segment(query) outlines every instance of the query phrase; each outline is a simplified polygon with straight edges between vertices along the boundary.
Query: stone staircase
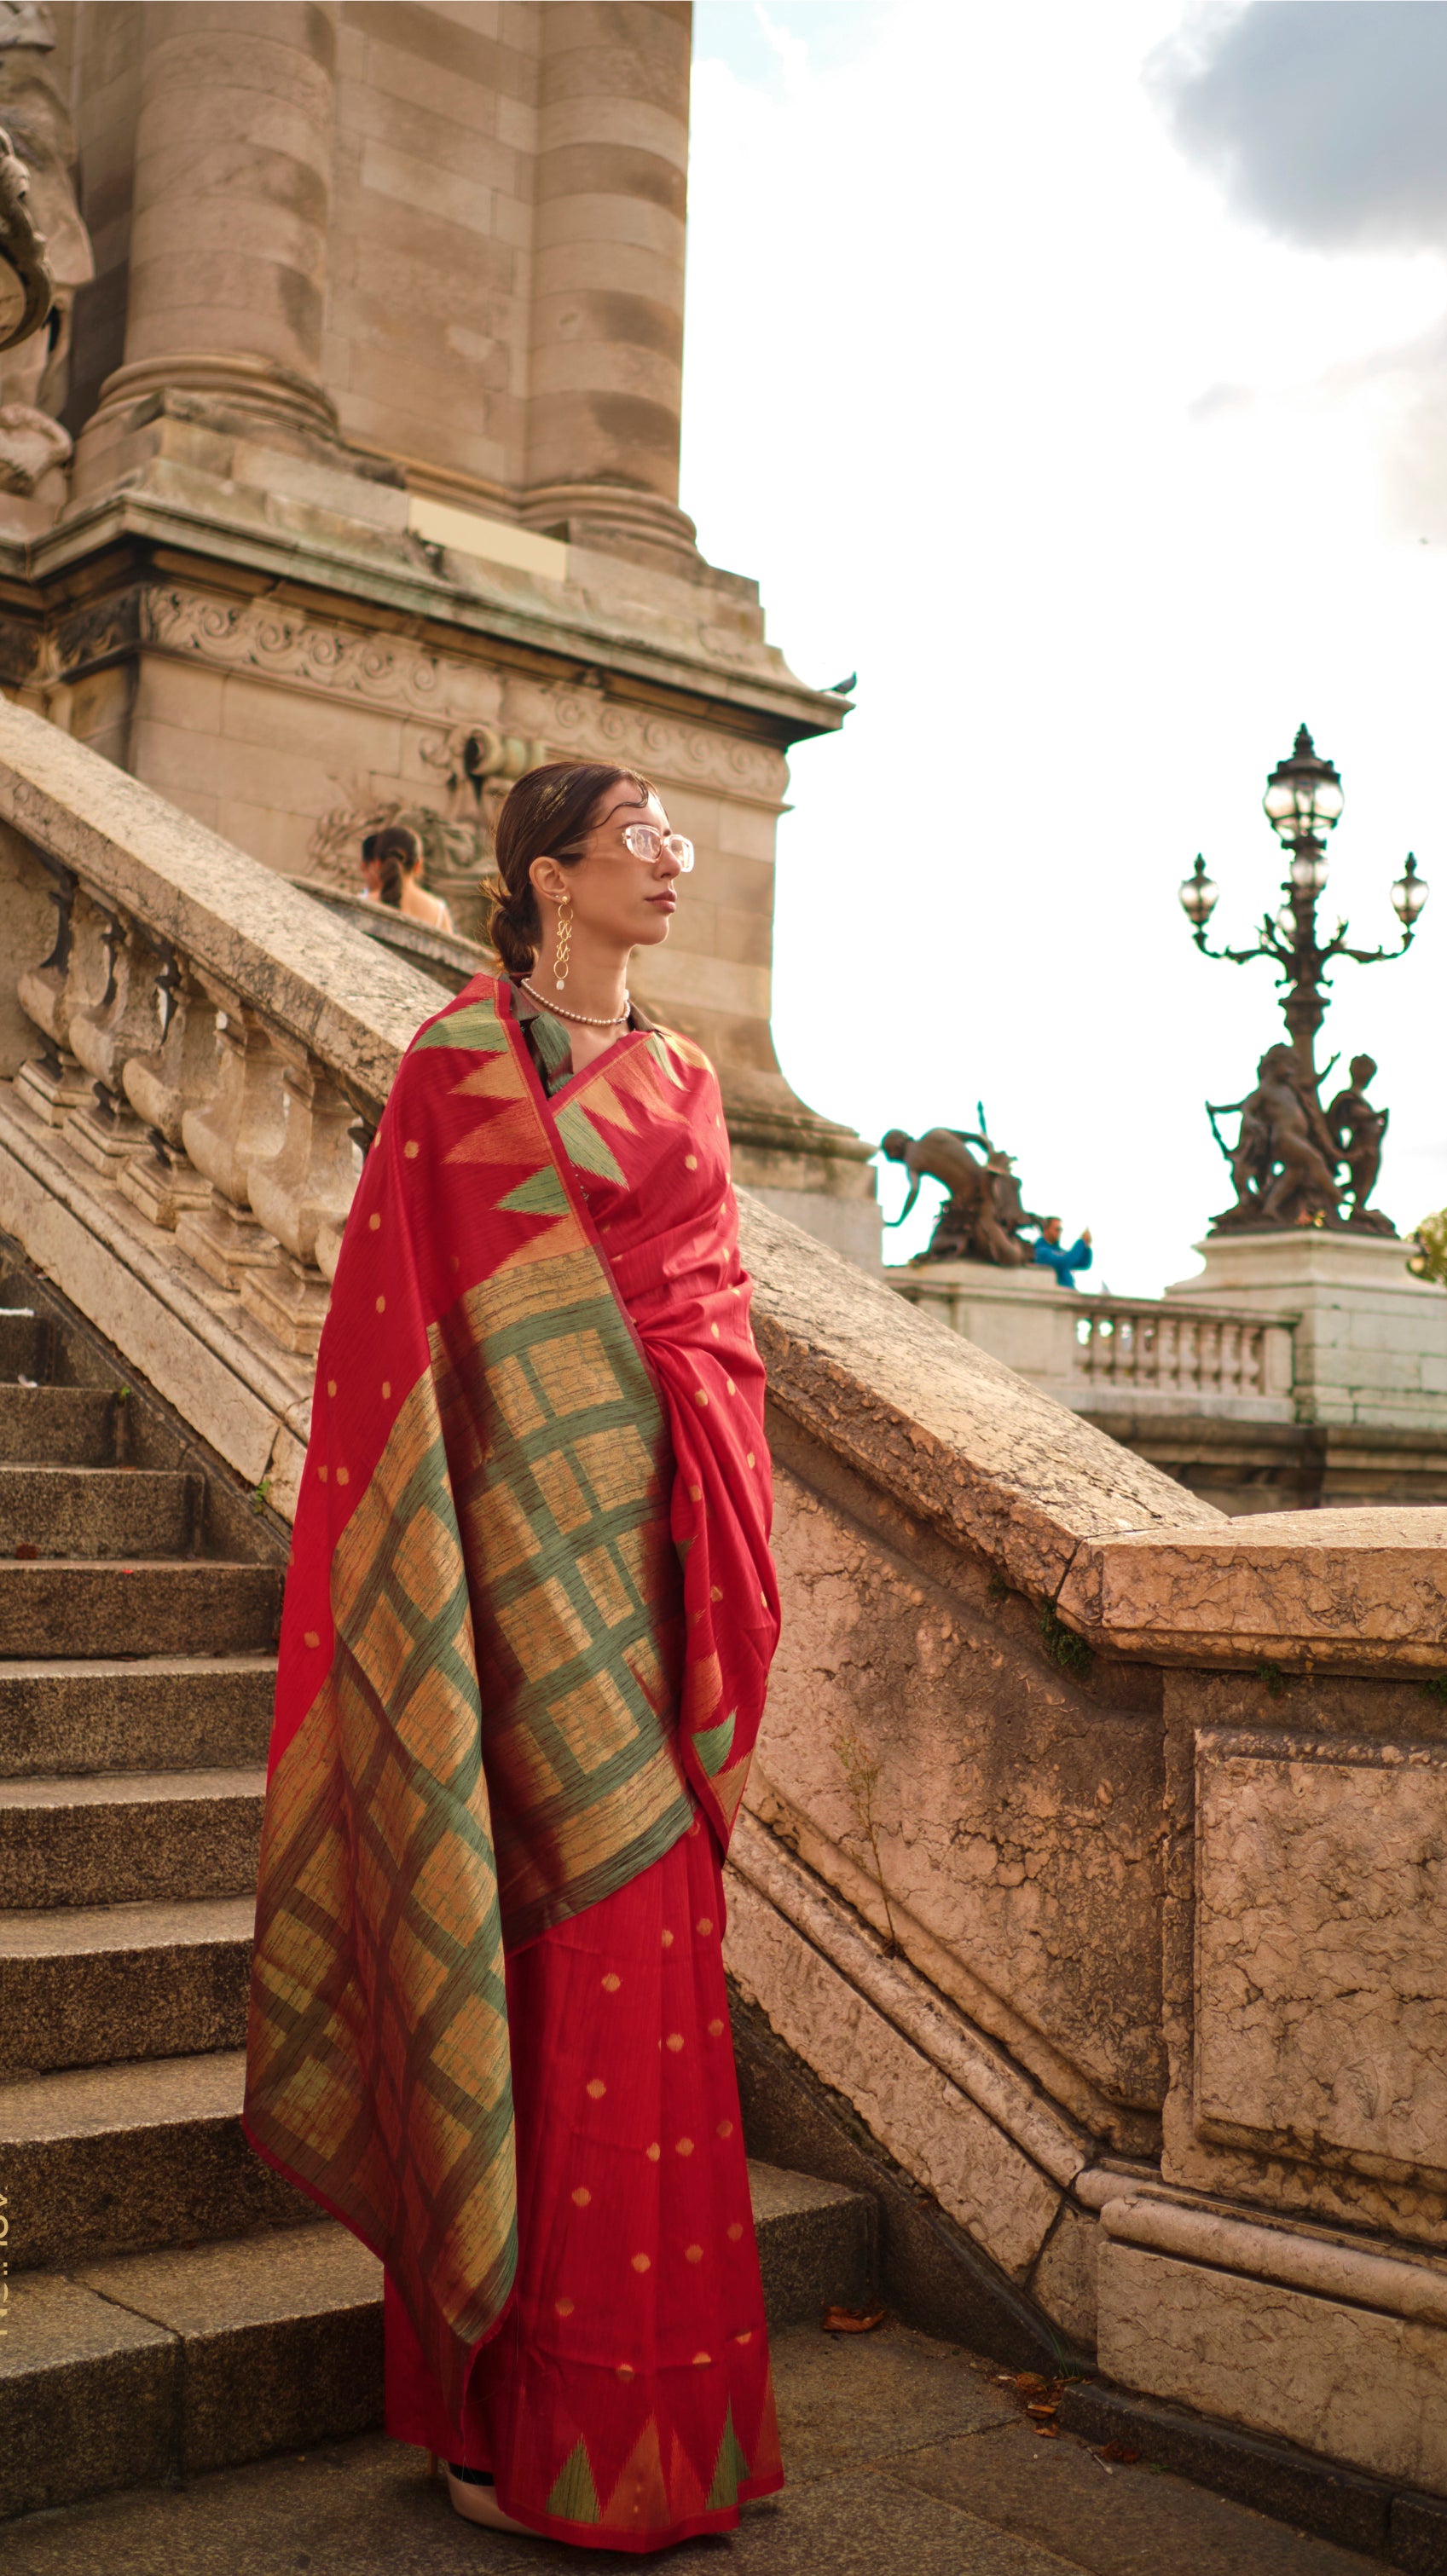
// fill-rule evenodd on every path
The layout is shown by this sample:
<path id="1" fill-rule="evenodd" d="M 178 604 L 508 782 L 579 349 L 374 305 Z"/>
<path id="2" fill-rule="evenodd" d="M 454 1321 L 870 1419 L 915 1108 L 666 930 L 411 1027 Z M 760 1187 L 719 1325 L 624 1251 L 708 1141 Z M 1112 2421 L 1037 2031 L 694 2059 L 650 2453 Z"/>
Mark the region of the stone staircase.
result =
<path id="1" fill-rule="evenodd" d="M 22 1274 L 0 1283 L 0 2207 L 8 2232 L 0 2342 L 0 2514 L 19 2514 L 150 2481 L 171 2480 L 362 2431 L 380 2417 L 380 2267 L 252 2155 L 240 2133 L 247 1970 L 284 1550 L 281 1530 L 56 1300 Z M 756 2164 L 752 2170 L 770 2316 L 777 2325 L 867 2300 L 874 2281 L 876 2214 L 870 2195 Z"/>

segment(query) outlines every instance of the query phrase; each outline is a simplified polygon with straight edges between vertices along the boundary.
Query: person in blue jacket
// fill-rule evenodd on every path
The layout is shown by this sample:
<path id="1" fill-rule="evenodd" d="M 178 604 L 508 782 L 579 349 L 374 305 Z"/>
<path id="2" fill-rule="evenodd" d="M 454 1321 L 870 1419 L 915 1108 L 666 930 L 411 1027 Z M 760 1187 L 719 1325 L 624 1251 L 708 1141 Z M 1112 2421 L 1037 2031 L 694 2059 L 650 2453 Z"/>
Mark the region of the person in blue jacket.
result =
<path id="1" fill-rule="evenodd" d="M 1089 1229 L 1084 1229 L 1073 1246 L 1067 1248 L 1062 1245 L 1062 1221 L 1057 1215 L 1044 1219 L 1034 1250 L 1035 1263 L 1053 1268 L 1059 1285 L 1068 1290 L 1074 1287 L 1074 1272 L 1092 1267 L 1092 1237 Z"/>

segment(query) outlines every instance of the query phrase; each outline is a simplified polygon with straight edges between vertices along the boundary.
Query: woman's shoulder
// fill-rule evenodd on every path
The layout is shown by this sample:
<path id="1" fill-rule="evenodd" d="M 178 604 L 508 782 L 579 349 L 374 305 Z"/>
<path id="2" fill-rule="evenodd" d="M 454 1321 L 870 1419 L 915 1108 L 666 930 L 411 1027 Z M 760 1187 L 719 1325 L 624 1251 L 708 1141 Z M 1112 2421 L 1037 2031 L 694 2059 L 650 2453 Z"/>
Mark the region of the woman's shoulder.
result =
<path id="1" fill-rule="evenodd" d="M 498 999 L 507 979 L 479 974 L 418 1027 L 403 1054 L 403 1071 L 438 1049 L 457 1049 L 472 1052 L 497 1053 L 508 1045 L 503 1007 Z"/>

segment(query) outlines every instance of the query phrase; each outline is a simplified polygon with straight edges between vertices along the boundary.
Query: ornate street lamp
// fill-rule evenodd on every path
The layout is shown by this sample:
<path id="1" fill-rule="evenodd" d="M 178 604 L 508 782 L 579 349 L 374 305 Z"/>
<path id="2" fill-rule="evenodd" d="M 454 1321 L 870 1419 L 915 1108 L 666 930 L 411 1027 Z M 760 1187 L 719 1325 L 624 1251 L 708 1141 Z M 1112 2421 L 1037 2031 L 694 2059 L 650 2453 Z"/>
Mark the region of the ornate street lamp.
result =
<path id="1" fill-rule="evenodd" d="M 1219 895 L 1200 855 L 1178 894 L 1203 955 L 1238 964 L 1265 957 L 1277 965 L 1290 1047 L 1276 1046 L 1260 1061 L 1257 1088 L 1244 1102 L 1207 1107 L 1212 1126 L 1237 1183 L 1237 1204 L 1214 1221 L 1213 1229 L 1304 1224 L 1365 1226 L 1370 1231 L 1392 1233 L 1388 1219 L 1366 1205 L 1377 1174 L 1387 1115 L 1365 1100 L 1364 1089 L 1376 1071 L 1369 1057 L 1354 1058 L 1352 1085 L 1324 1107 L 1313 1045 L 1326 1013 L 1330 962 L 1341 955 L 1365 966 L 1401 956 L 1411 945 L 1428 890 L 1410 853 L 1390 896 L 1404 931 L 1398 948 L 1365 950 L 1350 945 L 1343 920 L 1325 944 L 1317 936 L 1316 907 L 1327 880 L 1327 837 L 1340 818 L 1344 800 L 1339 772 L 1317 754 L 1309 730 L 1301 726 L 1290 757 L 1279 762 L 1267 782 L 1263 810 L 1289 856 L 1282 906 L 1262 919 L 1260 938 L 1252 948 L 1213 950 L 1205 932 Z M 1214 1122 L 1227 1110 L 1242 1113 L 1237 1146 L 1228 1147 Z"/>

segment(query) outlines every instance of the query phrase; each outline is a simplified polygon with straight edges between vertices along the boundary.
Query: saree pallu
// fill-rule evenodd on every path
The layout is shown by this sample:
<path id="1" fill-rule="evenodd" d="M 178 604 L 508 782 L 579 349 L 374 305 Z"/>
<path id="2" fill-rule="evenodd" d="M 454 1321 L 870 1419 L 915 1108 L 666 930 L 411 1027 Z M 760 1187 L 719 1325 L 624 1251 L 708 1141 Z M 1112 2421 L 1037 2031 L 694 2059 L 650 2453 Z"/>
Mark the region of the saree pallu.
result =
<path id="1" fill-rule="evenodd" d="M 777 1631 L 762 1374 L 749 1330 L 718 1085 L 704 1057 L 669 1031 L 633 1031 L 548 1097 L 503 985 L 481 977 L 420 1032 L 404 1060 L 355 1197 L 318 1362 L 316 1406 L 287 1589 L 258 1899 L 245 2119 L 254 2146 L 383 2257 L 395 2405 L 451 2427 L 451 2455 L 494 2467 L 503 2508 L 560 2536 L 634 2550 L 733 2522 L 739 2498 L 780 2483 L 718 1950 L 720 1861 L 741 1796 Z M 667 1964 L 656 1993 L 639 1972 L 650 1921 L 670 1958 L 686 1879 L 690 2002 Z M 573 2051 L 606 2046 L 582 2093 L 572 2101 Z M 572 2251 L 572 2218 L 595 2203 L 605 2223 Z M 519 2279 L 518 2142 L 527 2240 Z"/>

